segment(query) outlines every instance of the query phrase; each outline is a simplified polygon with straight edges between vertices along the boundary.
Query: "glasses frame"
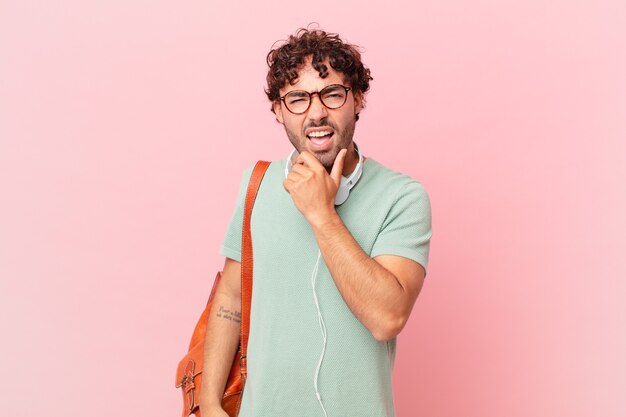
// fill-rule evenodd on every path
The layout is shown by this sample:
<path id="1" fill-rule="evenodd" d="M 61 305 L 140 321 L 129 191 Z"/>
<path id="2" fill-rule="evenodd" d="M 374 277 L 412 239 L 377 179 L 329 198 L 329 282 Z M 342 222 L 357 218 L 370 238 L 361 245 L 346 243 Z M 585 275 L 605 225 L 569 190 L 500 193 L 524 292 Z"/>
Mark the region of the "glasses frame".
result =
<path id="1" fill-rule="evenodd" d="M 280 97 L 280 101 L 284 103 L 286 109 L 293 114 L 300 115 L 306 113 L 309 109 L 312 103 L 313 99 L 313 95 L 317 95 L 323 105 L 328 109 L 334 110 L 342 107 L 347 102 L 348 92 L 352 91 L 352 87 L 347 87 L 341 84 L 331 84 L 318 91 L 310 92 L 303 90 L 293 90 L 288 92 L 284 95 Z M 334 107 L 330 107 L 324 103 L 321 94 L 322 92 L 331 87 L 340 87 L 344 89 L 346 94 L 344 101 L 340 106 Z M 304 111 L 300 112 L 295 112 L 290 109 L 285 101 L 286 96 L 293 92 L 297 92 L 304 93 L 309 96 L 309 102 L 307 107 Z"/>

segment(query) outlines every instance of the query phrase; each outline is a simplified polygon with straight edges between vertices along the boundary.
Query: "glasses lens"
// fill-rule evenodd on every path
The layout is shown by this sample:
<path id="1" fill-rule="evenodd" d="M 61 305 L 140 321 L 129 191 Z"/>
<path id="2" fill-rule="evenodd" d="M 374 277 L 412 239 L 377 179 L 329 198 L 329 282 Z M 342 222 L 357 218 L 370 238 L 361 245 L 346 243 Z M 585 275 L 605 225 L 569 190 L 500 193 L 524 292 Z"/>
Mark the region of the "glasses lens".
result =
<path id="1" fill-rule="evenodd" d="M 309 103 L 310 97 L 307 92 L 301 91 L 292 91 L 287 94 L 284 98 L 284 102 L 288 109 L 289 110 L 294 113 L 301 113 L 307 110 Z"/>
<path id="2" fill-rule="evenodd" d="M 346 101 L 347 93 L 344 87 L 339 85 L 330 85 L 322 90 L 320 93 L 321 98 L 323 102 L 328 108 L 335 109 L 341 107 Z"/>

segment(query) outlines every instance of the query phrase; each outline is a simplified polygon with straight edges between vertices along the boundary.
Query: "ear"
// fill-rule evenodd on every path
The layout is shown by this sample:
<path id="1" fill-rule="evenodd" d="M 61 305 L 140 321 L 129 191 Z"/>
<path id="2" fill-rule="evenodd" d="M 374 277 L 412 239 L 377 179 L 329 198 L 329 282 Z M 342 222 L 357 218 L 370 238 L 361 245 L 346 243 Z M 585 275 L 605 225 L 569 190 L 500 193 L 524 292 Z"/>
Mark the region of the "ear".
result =
<path id="1" fill-rule="evenodd" d="M 354 94 L 354 98 L 355 106 L 354 104 L 355 110 L 355 114 L 356 114 L 360 113 L 363 108 L 363 95 L 361 92 L 357 92 L 359 93 Z"/>
<path id="2" fill-rule="evenodd" d="M 274 101 L 273 106 L 274 113 L 276 117 L 277 122 L 281 124 L 284 124 L 282 110 L 281 102 L 277 100 L 278 101 Z"/>

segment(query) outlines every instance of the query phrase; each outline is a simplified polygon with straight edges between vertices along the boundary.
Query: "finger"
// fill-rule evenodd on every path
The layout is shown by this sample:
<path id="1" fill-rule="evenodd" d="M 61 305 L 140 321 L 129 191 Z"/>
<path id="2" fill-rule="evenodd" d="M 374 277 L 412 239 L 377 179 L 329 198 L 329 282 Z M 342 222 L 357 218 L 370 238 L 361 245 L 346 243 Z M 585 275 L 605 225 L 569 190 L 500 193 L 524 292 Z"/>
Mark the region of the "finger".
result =
<path id="1" fill-rule="evenodd" d="M 305 177 L 299 173 L 293 172 L 294 171 L 290 172 L 286 178 L 286 180 L 290 181 L 293 183 L 295 183 L 306 179 L 306 177 Z"/>
<path id="2" fill-rule="evenodd" d="M 342 149 L 338 154 L 334 162 L 330 175 L 338 188 L 341 183 L 341 179 L 346 153 L 347 155 L 347 149 Z"/>
<path id="3" fill-rule="evenodd" d="M 322 165 L 319 161 L 311 152 L 307 151 L 302 151 L 296 159 L 296 162 L 303 164 L 305 166 L 317 169 L 323 169 Z"/>
<path id="4" fill-rule="evenodd" d="M 292 182 L 291 180 L 287 179 L 286 178 L 283 182 L 283 186 L 285 190 L 286 191 L 290 194 L 291 194 L 290 190 Z"/>
<path id="5" fill-rule="evenodd" d="M 304 176 L 311 172 L 311 168 L 306 167 L 304 164 L 295 164 L 297 165 L 293 165 L 291 171 L 289 172 L 294 172 L 300 174 Z"/>
<path id="6" fill-rule="evenodd" d="M 304 152 L 301 153 L 300 152 L 294 161 L 294 167 L 297 164 L 304 164 L 304 159 L 302 155 Z"/>

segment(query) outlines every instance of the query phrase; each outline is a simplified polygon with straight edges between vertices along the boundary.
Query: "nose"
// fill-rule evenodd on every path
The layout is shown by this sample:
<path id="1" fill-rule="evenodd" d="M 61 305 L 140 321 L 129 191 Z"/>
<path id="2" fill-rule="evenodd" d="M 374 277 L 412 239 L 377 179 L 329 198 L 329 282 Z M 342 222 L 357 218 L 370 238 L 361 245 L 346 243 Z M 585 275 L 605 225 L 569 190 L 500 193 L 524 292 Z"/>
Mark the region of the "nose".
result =
<path id="1" fill-rule="evenodd" d="M 319 94 L 313 94 L 311 97 L 310 107 L 308 111 L 308 118 L 313 121 L 320 121 L 328 116 L 327 108 L 323 105 L 320 99 Z"/>

